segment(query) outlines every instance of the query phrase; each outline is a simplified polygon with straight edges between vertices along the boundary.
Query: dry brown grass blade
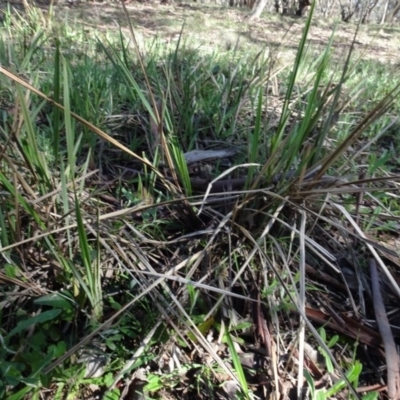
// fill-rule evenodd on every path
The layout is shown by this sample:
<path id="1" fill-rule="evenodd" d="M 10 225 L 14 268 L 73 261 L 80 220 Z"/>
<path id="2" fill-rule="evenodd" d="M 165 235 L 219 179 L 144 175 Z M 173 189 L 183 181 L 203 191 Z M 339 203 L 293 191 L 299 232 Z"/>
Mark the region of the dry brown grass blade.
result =
<path id="1" fill-rule="evenodd" d="M 66 230 L 73 229 L 77 227 L 77 223 L 74 223 L 67 226 L 51 229 L 46 232 L 38 234 L 34 236 L 9 245 L 0 248 L 0 254 L 7 251 L 20 246 L 43 238 Z M 129 214 L 137 212 L 141 212 L 150 208 L 154 206 L 145 205 L 145 206 L 139 204 L 127 209 L 119 210 L 105 214 L 99 216 L 99 221 L 101 221 L 113 218 L 120 216 L 125 216 Z M 167 202 L 163 204 L 169 204 L 172 202 Z M 84 221 L 84 224 L 87 224 L 87 221 Z M 179 200 L 174 201 L 178 202 Z"/>
<path id="2" fill-rule="evenodd" d="M 305 283 L 306 275 L 305 271 L 306 255 L 305 245 L 306 227 L 307 213 L 303 210 L 299 210 L 301 217 L 299 237 L 300 256 L 299 259 L 299 271 L 300 275 L 299 284 L 299 289 L 298 304 L 300 309 L 305 313 L 306 297 L 306 290 Z M 301 317 L 300 321 L 299 332 L 299 347 L 298 351 L 299 355 L 299 365 L 302 366 L 304 365 L 304 360 L 305 332 L 305 322 Z M 303 368 L 300 367 L 298 371 L 297 394 L 299 399 L 301 398 L 304 382 L 303 383 L 304 373 Z"/>
<path id="3" fill-rule="evenodd" d="M 307 275 L 314 277 L 319 282 L 321 282 L 333 287 L 339 291 L 346 292 L 346 287 L 343 283 L 338 280 L 331 274 L 326 273 L 320 270 L 320 268 L 314 268 L 313 266 L 306 264 L 306 271 Z"/>
<path id="4" fill-rule="evenodd" d="M 148 148 L 151 150 L 153 157 L 155 153 L 161 142 L 160 133 L 159 122 L 154 120 L 150 115 L 150 132 L 151 136 L 147 138 L 148 144 Z M 162 115 L 162 110 L 161 103 L 157 101 L 157 115 Z"/>
<path id="5" fill-rule="evenodd" d="M 309 319 L 316 322 L 319 325 L 328 327 L 333 330 L 342 333 L 367 345 L 374 349 L 380 348 L 382 341 L 380 335 L 375 331 L 365 326 L 351 318 L 343 314 L 340 314 L 341 322 L 335 320 L 333 316 L 323 313 L 322 311 L 306 307 L 306 314 Z"/>
<path id="6" fill-rule="evenodd" d="M 218 177 L 217 177 L 212 180 L 212 181 L 208 183 L 206 192 L 205 193 L 202 205 L 201 204 L 200 208 L 198 212 L 198 215 L 200 215 L 208 197 L 214 185 L 221 180 L 224 176 L 228 175 L 235 170 L 239 168 L 246 167 L 244 168 L 255 166 L 259 166 L 259 164 L 251 163 L 246 164 L 236 165 L 221 173 Z M 228 178 L 227 183 L 228 187 L 224 186 L 222 186 L 223 191 L 224 190 L 228 190 L 229 191 L 234 190 L 233 186 L 229 183 L 232 181 Z M 222 189 L 218 186 L 218 190 Z"/>
<path id="7" fill-rule="evenodd" d="M 48 291 L 47 290 L 42 288 L 34 282 L 30 282 L 31 280 L 27 277 L 23 271 L 20 271 L 20 272 L 28 282 L 26 282 L 22 280 L 17 278 L 13 278 L 6 275 L 2 272 L 0 272 L 0 283 L 11 283 L 14 285 L 33 291 L 38 296 L 40 296 L 48 293 Z"/>
<path id="8" fill-rule="evenodd" d="M 398 284 L 389 270 L 376 251 L 372 245 L 366 241 L 366 237 L 364 233 L 358 226 L 354 220 L 345 208 L 341 205 L 331 202 L 332 206 L 338 209 L 342 214 L 349 221 L 353 228 L 355 232 L 357 232 L 360 238 L 364 239 L 364 242 L 378 263 L 383 273 L 390 283 L 390 287 L 397 296 L 400 297 L 400 288 Z"/>
<path id="9" fill-rule="evenodd" d="M 356 141 L 365 130 L 369 126 L 379 119 L 389 108 L 398 94 L 400 87 L 400 85 L 398 85 L 388 93 L 359 123 L 348 137 L 329 155 L 323 160 L 318 164 L 322 166 L 320 170 L 315 179 L 318 183 L 319 180 L 333 164 L 343 153 L 347 149 L 355 143 Z"/>
<path id="10" fill-rule="evenodd" d="M 389 260 L 400 270 L 400 239 L 391 238 L 391 243 L 387 239 L 383 241 L 378 241 L 373 237 L 366 234 L 366 236 L 371 244 L 378 250 L 383 257 Z"/>
<path id="11" fill-rule="evenodd" d="M 388 397 L 392 400 L 398 400 L 400 397 L 400 359 L 390 326 L 386 312 L 380 288 L 378 274 L 375 259 L 370 259 L 370 270 L 373 301 L 376 319 L 377 323 L 382 339 L 385 350 L 385 354 L 387 366 L 387 375 Z"/>
<path id="12" fill-rule="evenodd" d="M 261 342 L 265 347 L 267 357 L 271 357 L 272 353 L 271 346 L 272 338 L 268 328 L 268 325 L 263 312 L 262 313 L 261 297 L 259 288 L 255 288 L 255 298 L 257 302 L 253 304 L 253 320 L 256 326 L 256 334 Z"/>
<path id="13" fill-rule="evenodd" d="M 305 181 L 297 185 L 306 186 L 311 183 L 316 187 L 318 184 L 318 188 L 310 190 L 302 190 L 299 194 L 308 194 L 319 193 L 324 187 L 328 187 L 324 192 L 328 190 L 335 190 L 336 192 L 341 188 L 345 189 L 350 188 L 360 190 L 359 186 L 360 187 L 364 186 L 367 184 L 376 184 L 381 183 L 381 184 L 400 181 L 400 175 L 394 175 L 383 177 L 370 178 L 366 178 L 350 181 L 344 177 L 340 177 L 324 175 L 317 184 L 315 181 Z M 396 190 L 399 188 L 387 188 L 380 187 L 376 190 L 382 191 L 383 190 Z M 364 191 L 370 191 L 376 189 L 373 187 L 364 187 Z"/>
<path id="14" fill-rule="evenodd" d="M 339 223 L 316 212 L 309 207 L 304 209 L 313 215 L 321 221 L 328 224 L 333 227 L 346 233 L 349 237 L 353 237 L 359 239 L 361 238 L 364 243 L 368 246 L 372 247 L 380 252 L 386 257 L 391 259 L 399 256 L 398 252 L 395 247 L 385 245 L 379 242 L 372 236 L 362 232 L 360 233 L 361 230 L 354 231 L 354 229 L 349 229 Z M 325 205 L 331 207 L 332 205 L 331 200 L 326 200 Z M 334 271 L 338 272 L 337 267 L 334 267 Z M 288 203 L 294 205 L 289 200 Z"/>

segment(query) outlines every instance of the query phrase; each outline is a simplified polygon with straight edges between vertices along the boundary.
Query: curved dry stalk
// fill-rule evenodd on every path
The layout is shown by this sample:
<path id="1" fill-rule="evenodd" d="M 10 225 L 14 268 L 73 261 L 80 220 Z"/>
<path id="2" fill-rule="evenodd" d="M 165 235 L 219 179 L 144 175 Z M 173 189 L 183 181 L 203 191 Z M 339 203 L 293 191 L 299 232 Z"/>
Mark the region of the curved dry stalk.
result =
<path id="1" fill-rule="evenodd" d="M 367 246 L 378 263 L 383 273 L 390 283 L 390 286 L 395 294 L 400 298 L 400 288 L 396 281 L 393 277 L 389 270 L 384 263 L 381 258 L 371 244 L 366 240 L 365 241 Z M 351 216 L 345 208 L 341 205 L 334 203 L 331 204 L 342 212 L 342 213 L 352 225 L 354 229 L 359 235 L 363 239 L 367 239 L 363 231 L 359 227 Z"/>
<path id="2" fill-rule="evenodd" d="M 305 279 L 305 271 L 306 257 L 305 244 L 305 240 L 306 232 L 305 234 L 306 224 L 306 213 L 304 210 L 300 210 L 301 218 L 300 230 L 299 234 L 300 258 L 299 266 L 300 274 L 300 282 L 299 299 L 298 297 L 299 305 L 299 310 L 300 308 L 305 315 L 306 296 Z M 304 361 L 304 354 L 305 332 L 305 322 L 301 317 L 300 321 L 299 334 L 299 367 L 298 372 L 297 395 L 300 400 L 302 394 L 303 386 L 303 381 L 304 373 L 303 369 Z"/>
<path id="3" fill-rule="evenodd" d="M 400 361 L 395 342 L 393 336 L 383 301 L 379 283 L 379 278 L 376 266 L 376 261 L 371 258 L 370 263 L 371 282 L 374 308 L 377 324 L 384 344 L 387 367 L 387 377 L 388 395 L 390 400 L 396 400 L 400 398 Z"/>
<path id="4" fill-rule="evenodd" d="M 203 202 L 201 205 L 197 215 L 200 215 L 203 209 L 204 205 L 211 190 L 214 184 L 220 180 L 222 178 L 227 175 L 228 175 L 236 169 L 240 168 L 241 167 L 245 167 L 260 166 L 260 164 L 253 163 L 249 163 L 247 164 L 243 164 L 234 166 L 225 171 L 213 180 L 212 181 L 208 183 L 206 192 L 204 196 Z M 229 184 L 230 180 L 228 178 L 227 183 L 229 189 Z"/>

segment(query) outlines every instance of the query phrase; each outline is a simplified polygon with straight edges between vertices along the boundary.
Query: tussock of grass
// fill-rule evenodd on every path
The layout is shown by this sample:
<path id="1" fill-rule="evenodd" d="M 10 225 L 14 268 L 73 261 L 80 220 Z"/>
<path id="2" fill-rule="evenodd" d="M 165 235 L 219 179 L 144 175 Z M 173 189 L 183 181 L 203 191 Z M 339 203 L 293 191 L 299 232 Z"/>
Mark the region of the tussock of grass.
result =
<path id="1" fill-rule="evenodd" d="M 398 151 L 397 124 L 399 85 L 382 66 L 352 58 L 352 47 L 338 74 L 330 40 L 316 58 L 305 45 L 311 18 L 307 21 L 294 64 L 282 66 L 271 54 L 202 53 L 180 37 L 176 43 L 138 42 L 133 32 L 93 37 L 73 33 L 33 7 L 24 18 L 8 14 L 0 43 L 1 114 L 0 119 L 0 242 L 2 295 L 1 300 L 0 396 L 14 399 L 33 398 L 119 398 L 136 391 L 155 398 L 273 398 L 286 387 L 288 395 L 309 390 L 313 397 L 357 396 L 356 391 L 377 397 L 381 379 L 371 367 L 390 365 L 378 350 L 390 342 L 376 330 L 368 266 L 373 258 L 379 267 L 387 312 L 397 305 L 399 197 L 398 166 L 391 159 Z M 70 35 L 54 35 L 65 29 Z M 383 139 L 393 144 L 385 149 Z M 7 41 L 12 30 L 14 42 Z M 24 42 L 27 33 L 34 39 Z"/>

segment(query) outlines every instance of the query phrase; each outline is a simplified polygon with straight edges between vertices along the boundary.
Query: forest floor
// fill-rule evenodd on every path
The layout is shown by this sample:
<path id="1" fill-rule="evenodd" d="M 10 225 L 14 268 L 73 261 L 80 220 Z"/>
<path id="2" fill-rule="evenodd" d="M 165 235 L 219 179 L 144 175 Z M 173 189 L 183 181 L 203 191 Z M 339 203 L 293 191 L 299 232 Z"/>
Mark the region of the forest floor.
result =
<path id="1" fill-rule="evenodd" d="M 240 51 L 258 51 L 264 48 L 285 62 L 292 62 L 298 46 L 305 19 L 294 17 L 282 17 L 265 11 L 259 20 L 250 22 L 247 18 L 249 14 L 247 10 L 203 5 L 192 3 L 178 3 L 167 5 L 156 3 L 146 3 L 131 2 L 125 6 L 138 36 L 144 39 L 161 38 L 169 42 L 177 40 L 183 27 L 183 39 L 191 43 L 200 50 L 211 51 L 229 51 L 236 47 Z M 80 26 L 105 31 L 121 26 L 124 30 L 129 28 L 123 8 L 120 4 L 111 2 L 79 2 L 69 3 L 64 1 L 58 3 L 55 7 L 56 16 L 62 20 L 72 22 L 79 22 Z M 360 26 L 355 43 L 356 53 L 362 58 L 396 65 L 400 63 L 400 26 L 369 24 Z M 332 19 L 314 19 L 307 43 L 317 51 L 323 49 L 335 30 L 333 47 L 338 57 L 342 57 L 353 40 L 356 30 L 356 24 L 337 23 Z M 21 9 L 21 1 L 11 1 L 11 5 Z M 0 9 L 8 4 L 0 1 Z"/>
<path id="2" fill-rule="evenodd" d="M 400 292 L 399 234 L 400 106 L 400 26 L 356 25 L 315 18 L 304 46 L 300 43 L 306 19 L 264 14 L 256 22 L 248 22 L 249 11 L 188 3 L 162 5 L 158 3 L 59 2 L 52 13 L 42 4 L 43 14 L 20 1 L 10 4 L 23 18 L 0 12 L 0 148 L 0 254 L 7 261 L 0 264 L 0 340 L 0 399 L 91 399 L 104 394 L 104 399 L 142 399 L 148 394 L 161 399 L 251 398 L 252 393 L 262 400 L 296 392 L 299 341 L 313 351 L 307 357 L 307 385 L 323 398 L 351 398 L 342 378 L 344 373 L 357 392 L 371 394 L 370 399 L 385 398 L 392 369 L 385 358 L 375 312 L 374 282 L 380 281 L 391 328 L 399 345 L 398 296 Z M 379 280 L 372 275 L 378 252 L 389 267 Z M 135 52 L 126 11 L 141 51 Z M 301 339 L 301 317 L 309 322 L 306 338 Z M 352 43 L 354 52 L 350 64 L 345 61 Z M 192 163 L 193 153 L 208 156 Z M 301 287 L 306 291 L 307 303 L 302 303 Z M 332 58 L 326 47 L 332 37 Z M 223 156 L 214 156 L 223 147 Z"/>

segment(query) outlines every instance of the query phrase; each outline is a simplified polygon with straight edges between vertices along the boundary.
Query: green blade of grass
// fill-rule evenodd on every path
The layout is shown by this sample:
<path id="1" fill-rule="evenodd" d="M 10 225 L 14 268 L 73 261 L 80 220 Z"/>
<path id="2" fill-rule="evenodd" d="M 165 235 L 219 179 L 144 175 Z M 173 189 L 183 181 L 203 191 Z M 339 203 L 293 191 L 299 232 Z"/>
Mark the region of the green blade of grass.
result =
<path id="1" fill-rule="evenodd" d="M 245 396 L 249 399 L 249 389 L 247 384 L 247 380 L 245 376 L 243 368 L 241 364 L 239 356 L 236 350 L 232 339 L 230 334 L 228 330 L 225 330 L 225 335 L 224 335 L 227 342 L 230 354 L 231 355 L 234 368 L 237 374 L 238 380 L 241 386 L 241 388 Z"/>

